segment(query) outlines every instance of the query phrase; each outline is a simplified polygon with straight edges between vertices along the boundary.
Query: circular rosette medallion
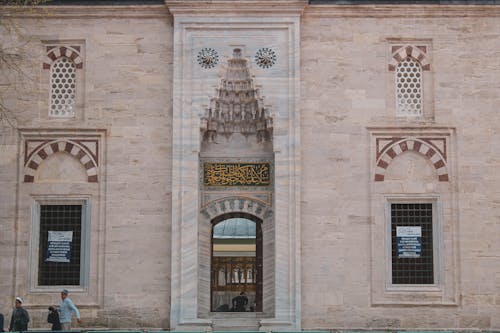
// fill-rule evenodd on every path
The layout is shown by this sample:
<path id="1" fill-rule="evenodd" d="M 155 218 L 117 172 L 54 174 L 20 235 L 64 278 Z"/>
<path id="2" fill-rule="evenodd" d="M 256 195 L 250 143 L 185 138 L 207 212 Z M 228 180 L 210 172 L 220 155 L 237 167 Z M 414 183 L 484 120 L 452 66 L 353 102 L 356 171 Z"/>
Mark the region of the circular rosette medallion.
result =
<path id="1" fill-rule="evenodd" d="M 260 48 L 256 53 L 255 57 L 255 61 L 259 67 L 264 68 L 269 68 L 273 66 L 276 62 L 277 61 L 277 57 L 275 51 L 269 48 Z"/>
<path id="2" fill-rule="evenodd" d="M 219 56 L 217 52 L 217 51 L 212 48 L 203 48 L 198 52 L 197 59 L 198 63 L 201 67 L 205 69 L 209 69 L 215 67 L 217 64 L 219 60 Z"/>

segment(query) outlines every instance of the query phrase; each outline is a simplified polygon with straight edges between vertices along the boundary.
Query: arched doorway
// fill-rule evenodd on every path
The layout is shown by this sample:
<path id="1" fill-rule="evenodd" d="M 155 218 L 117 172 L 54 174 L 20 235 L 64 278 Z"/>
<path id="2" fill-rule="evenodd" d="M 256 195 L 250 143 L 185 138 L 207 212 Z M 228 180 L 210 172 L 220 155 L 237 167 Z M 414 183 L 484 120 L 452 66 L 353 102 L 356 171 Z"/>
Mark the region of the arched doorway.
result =
<path id="1" fill-rule="evenodd" d="M 263 261 L 262 256 L 262 220 L 252 215 L 244 213 L 228 213 L 212 220 L 211 247 L 211 312 L 229 312 L 233 311 L 262 312 Z"/>

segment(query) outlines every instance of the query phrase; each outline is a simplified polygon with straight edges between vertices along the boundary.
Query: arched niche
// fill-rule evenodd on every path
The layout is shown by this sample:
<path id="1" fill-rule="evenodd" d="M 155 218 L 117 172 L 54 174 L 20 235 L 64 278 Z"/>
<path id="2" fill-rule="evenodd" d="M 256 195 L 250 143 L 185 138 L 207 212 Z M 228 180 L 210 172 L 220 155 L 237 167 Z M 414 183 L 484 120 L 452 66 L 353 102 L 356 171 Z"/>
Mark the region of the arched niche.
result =
<path id="1" fill-rule="evenodd" d="M 62 169 L 65 163 L 68 168 L 71 162 L 63 162 L 70 161 L 64 157 L 72 158 L 80 163 L 85 170 L 87 177 L 87 183 L 98 183 L 98 167 L 97 158 L 88 148 L 83 146 L 75 141 L 62 139 L 57 140 L 46 140 L 36 148 L 30 151 L 25 161 L 24 174 L 24 182 L 29 183 L 33 183 L 36 175 L 40 179 L 45 178 L 52 179 L 54 175 L 47 175 L 53 172 L 52 170 L 44 171 L 42 178 L 40 178 L 38 169 L 48 160 L 52 158 L 52 165 L 58 161 L 62 163 L 62 166 L 56 165 L 56 169 Z M 78 168 L 73 165 L 73 170 Z M 57 180 L 61 176 L 55 176 Z M 53 155 L 58 155 L 53 159 Z"/>
<path id="2" fill-rule="evenodd" d="M 268 18 L 272 27 L 265 26 L 266 45 L 261 43 L 262 22 L 239 14 L 233 17 L 222 31 L 216 21 L 194 21 L 190 14 L 177 16 L 174 8 L 174 24 L 179 34 L 175 35 L 174 61 L 179 75 L 174 75 L 173 110 L 172 128 L 174 140 L 172 150 L 172 247 L 170 329 L 189 331 L 255 331 L 300 330 L 301 317 L 300 306 L 300 163 L 296 163 L 300 156 L 300 105 L 298 101 L 300 77 L 297 65 L 301 62 L 297 54 L 299 18 L 303 6 L 298 7 L 292 17 L 284 20 L 282 15 Z M 245 313 L 247 320 L 222 313 L 210 312 L 210 250 L 211 222 L 214 217 L 231 212 L 247 212 L 263 219 L 263 312 Z M 255 52 L 271 43 L 280 59 L 270 71 L 255 67 L 253 61 Z M 217 71 L 203 68 L 198 56 L 210 47 L 220 56 Z M 241 175 L 253 171 L 266 175 L 247 181 Z M 190 6 L 191 13 L 199 20 L 198 7 Z M 210 179 L 204 178 L 208 170 L 214 171 Z M 203 25 L 204 35 L 199 35 L 199 24 Z"/>
<path id="3" fill-rule="evenodd" d="M 211 247 L 211 312 L 262 312 L 263 259 L 262 232 L 262 220 L 255 216 L 243 213 L 228 213 L 212 220 Z"/>
<path id="4" fill-rule="evenodd" d="M 270 317 L 274 314 L 274 285 L 275 249 L 274 245 L 275 233 L 273 214 L 271 208 L 263 202 L 250 198 L 234 196 L 221 199 L 210 203 L 201 209 L 199 216 L 199 246 L 198 263 L 199 277 L 198 314 L 200 318 L 210 318 L 215 316 L 214 312 L 218 312 L 218 317 L 225 316 L 213 309 L 212 288 L 213 240 L 213 227 L 223 221 L 236 218 L 247 219 L 256 223 L 256 236 L 261 239 L 256 239 L 256 257 L 261 257 L 261 262 L 256 264 L 262 267 L 257 288 L 262 295 L 256 295 L 260 302 L 255 308 L 253 312 L 248 311 L 247 315 L 256 319 Z M 235 313 L 226 313 L 227 319 L 234 317 Z"/>
<path id="5" fill-rule="evenodd" d="M 88 176 L 85 168 L 79 160 L 67 153 L 63 152 L 57 152 L 46 158 L 40 165 L 36 171 L 34 178 L 35 183 L 47 182 L 60 183 L 64 182 L 81 183 L 88 183 Z"/>

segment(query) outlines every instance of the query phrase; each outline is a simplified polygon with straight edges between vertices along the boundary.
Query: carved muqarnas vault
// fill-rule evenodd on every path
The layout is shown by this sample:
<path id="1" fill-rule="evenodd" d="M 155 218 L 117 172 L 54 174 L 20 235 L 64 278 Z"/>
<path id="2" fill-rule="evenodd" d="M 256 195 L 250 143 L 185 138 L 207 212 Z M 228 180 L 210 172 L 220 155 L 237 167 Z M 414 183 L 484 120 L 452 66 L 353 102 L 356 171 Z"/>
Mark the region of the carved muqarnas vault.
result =
<path id="1" fill-rule="evenodd" d="M 240 133 L 245 136 L 256 134 L 257 142 L 272 140 L 272 133 L 273 123 L 268 111 L 263 104 L 263 100 L 259 95 L 259 91 L 255 86 L 247 64 L 247 60 L 242 57 L 241 50 L 237 48 L 233 52 L 233 57 L 228 60 L 227 66 L 224 74 L 216 90 L 216 96 L 210 99 L 210 107 L 206 110 L 206 114 L 202 119 L 201 125 L 202 139 L 209 142 L 215 142 L 218 136 L 222 135 L 229 139 L 230 136 L 235 133 Z"/>

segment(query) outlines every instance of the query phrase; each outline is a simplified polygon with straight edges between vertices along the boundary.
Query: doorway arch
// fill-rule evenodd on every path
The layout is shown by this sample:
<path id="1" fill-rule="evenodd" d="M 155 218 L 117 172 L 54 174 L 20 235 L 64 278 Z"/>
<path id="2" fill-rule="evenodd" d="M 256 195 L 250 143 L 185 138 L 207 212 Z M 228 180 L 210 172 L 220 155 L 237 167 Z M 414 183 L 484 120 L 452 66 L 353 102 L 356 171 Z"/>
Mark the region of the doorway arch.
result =
<path id="1" fill-rule="evenodd" d="M 211 249 L 211 312 L 262 312 L 263 260 L 262 253 L 262 220 L 253 215 L 246 213 L 226 213 L 212 220 Z"/>
<path id="2" fill-rule="evenodd" d="M 259 301 L 254 305 L 254 313 L 257 318 L 273 317 L 274 313 L 274 288 L 275 276 L 274 272 L 275 262 L 274 258 L 275 248 L 274 221 L 271 207 L 257 199 L 245 197 L 227 197 L 209 203 L 199 211 L 200 220 L 198 237 L 199 241 L 199 270 L 198 317 L 203 318 L 211 318 L 217 313 L 218 319 L 223 314 L 215 310 L 212 296 L 213 234 L 214 226 L 228 220 L 237 218 L 250 220 L 256 226 L 256 238 L 255 255 L 257 270 L 260 275 L 256 280 L 260 285 L 255 284 L 255 299 Z"/>

